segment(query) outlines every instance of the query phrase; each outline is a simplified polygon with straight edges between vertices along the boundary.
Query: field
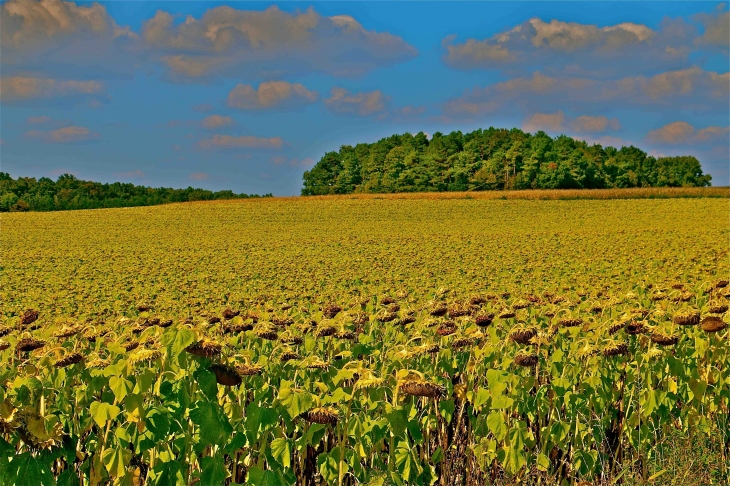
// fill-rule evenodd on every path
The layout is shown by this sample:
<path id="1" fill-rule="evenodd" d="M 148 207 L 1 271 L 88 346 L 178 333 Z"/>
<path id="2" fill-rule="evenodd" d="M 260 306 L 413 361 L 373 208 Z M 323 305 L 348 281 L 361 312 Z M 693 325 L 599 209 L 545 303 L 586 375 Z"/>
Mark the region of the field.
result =
<path id="1" fill-rule="evenodd" d="M 726 189 L 691 198 L 606 199 L 566 200 L 494 199 L 472 195 L 355 196 L 227 201 L 106 210 L 2 214 L 0 244 L 0 484 L 168 485 L 175 484 L 325 485 L 642 484 L 726 484 L 730 479 L 730 352 L 728 348 L 729 207 Z"/>

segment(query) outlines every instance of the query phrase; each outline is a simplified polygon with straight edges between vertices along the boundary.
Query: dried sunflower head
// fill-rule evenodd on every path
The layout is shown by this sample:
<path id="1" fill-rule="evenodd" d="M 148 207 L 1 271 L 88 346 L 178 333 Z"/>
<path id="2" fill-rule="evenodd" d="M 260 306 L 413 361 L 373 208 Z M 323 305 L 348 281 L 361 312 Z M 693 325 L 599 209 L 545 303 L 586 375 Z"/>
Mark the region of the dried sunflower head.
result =
<path id="1" fill-rule="evenodd" d="M 444 397 L 446 393 L 446 388 L 441 385 L 424 380 L 416 379 L 418 380 L 405 380 L 400 383 L 399 386 L 400 391 L 408 395 L 438 399 Z"/>
<path id="2" fill-rule="evenodd" d="M 339 416 L 339 412 L 334 407 L 317 407 L 302 414 L 302 417 L 308 422 L 327 425 L 334 425 L 338 422 Z"/>

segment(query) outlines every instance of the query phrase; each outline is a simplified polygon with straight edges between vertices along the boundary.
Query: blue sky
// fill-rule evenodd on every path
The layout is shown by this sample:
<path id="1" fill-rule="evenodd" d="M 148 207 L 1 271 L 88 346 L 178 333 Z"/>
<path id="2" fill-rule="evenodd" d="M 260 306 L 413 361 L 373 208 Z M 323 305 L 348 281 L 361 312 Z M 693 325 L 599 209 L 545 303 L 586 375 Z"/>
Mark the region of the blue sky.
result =
<path id="1" fill-rule="evenodd" d="M 0 165 L 14 176 L 54 177 L 66 171 L 85 179 L 109 182 L 118 180 L 153 186 L 200 187 L 252 193 L 299 194 L 302 174 L 327 151 L 404 132 L 466 131 L 494 126 L 569 135 L 605 145 L 635 145 L 656 156 L 690 154 L 698 157 L 716 185 L 728 185 L 729 106 L 728 5 L 716 2 L 590 3 L 554 2 L 285 2 L 281 3 L 217 2 L 64 2 L 56 0 L 13 0 L 2 3 L 2 66 L 0 92 Z"/>

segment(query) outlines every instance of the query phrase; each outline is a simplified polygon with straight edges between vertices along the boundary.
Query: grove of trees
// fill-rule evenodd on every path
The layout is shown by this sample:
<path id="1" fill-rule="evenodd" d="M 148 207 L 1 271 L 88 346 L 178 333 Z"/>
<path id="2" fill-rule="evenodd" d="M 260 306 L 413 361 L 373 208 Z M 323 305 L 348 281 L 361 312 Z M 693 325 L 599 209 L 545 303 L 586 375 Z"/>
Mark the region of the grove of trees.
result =
<path id="1" fill-rule="evenodd" d="M 553 138 L 541 131 L 533 135 L 515 128 L 510 130 L 490 127 L 464 134 L 458 130 L 447 135 L 437 132 L 429 139 L 424 133 L 395 135 L 370 144 L 362 143 L 355 146 L 342 146 L 339 151 L 326 153 L 312 169 L 304 173 L 302 195 L 447 191 L 465 191 L 521 189 L 598 188 L 710 186 L 711 176 L 703 174 L 701 165 L 695 156 L 654 157 L 633 146 L 617 148 L 588 143 L 563 135 Z"/>
<path id="2" fill-rule="evenodd" d="M 143 206 L 176 202 L 261 197 L 270 197 L 271 193 L 263 196 L 242 194 L 236 194 L 229 190 L 213 192 L 208 190 L 189 187 L 185 189 L 157 188 L 139 186 L 129 183 L 103 183 L 81 180 L 70 174 L 63 174 L 55 181 L 46 177 L 38 179 L 27 177 L 12 178 L 8 173 L 0 172 L 0 211 L 43 211 Z"/>

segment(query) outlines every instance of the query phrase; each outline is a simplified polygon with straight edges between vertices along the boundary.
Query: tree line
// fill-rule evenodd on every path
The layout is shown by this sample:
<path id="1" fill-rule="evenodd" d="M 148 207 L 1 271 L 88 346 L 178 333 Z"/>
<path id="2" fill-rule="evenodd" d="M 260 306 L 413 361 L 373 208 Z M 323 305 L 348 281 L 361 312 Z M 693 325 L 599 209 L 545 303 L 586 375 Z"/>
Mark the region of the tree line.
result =
<path id="1" fill-rule="evenodd" d="M 258 197 L 272 197 L 271 193 L 263 196 L 233 193 L 230 189 L 216 192 L 190 187 L 184 189 L 154 188 L 126 183 L 103 183 L 81 180 L 70 174 L 63 174 L 55 181 L 46 177 L 38 179 L 27 177 L 12 178 L 8 173 L 0 172 L 0 211 L 45 211 L 145 206 L 177 202 L 231 199 Z"/>
<path id="2" fill-rule="evenodd" d="M 617 148 L 588 143 L 563 135 L 553 138 L 542 131 L 532 134 L 516 129 L 507 130 L 490 127 L 464 134 L 458 130 L 447 135 L 437 132 L 429 139 L 425 133 L 394 135 L 376 142 L 342 146 L 339 151 L 326 153 L 312 169 L 304 173 L 301 195 L 322 195 L 326 194 L 501 190 L 516 189 L 551 189 L 710 186 L 711 175 L 703 174 L 700 162 L 695 156 L 654 157 L 634 146 Z"/>

